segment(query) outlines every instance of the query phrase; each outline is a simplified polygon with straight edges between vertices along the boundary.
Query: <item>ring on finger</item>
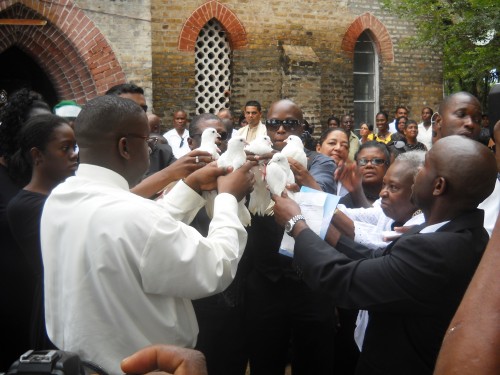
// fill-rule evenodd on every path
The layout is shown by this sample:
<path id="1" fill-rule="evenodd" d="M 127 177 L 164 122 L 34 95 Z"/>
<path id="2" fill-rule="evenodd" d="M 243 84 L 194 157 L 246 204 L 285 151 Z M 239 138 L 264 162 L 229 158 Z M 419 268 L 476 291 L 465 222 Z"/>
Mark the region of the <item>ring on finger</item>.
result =
<path id="1" fill-rule="evenodd" d="M 195 156 L 195 163 L 198 164 L 199 162 L 199 156 Z"/>

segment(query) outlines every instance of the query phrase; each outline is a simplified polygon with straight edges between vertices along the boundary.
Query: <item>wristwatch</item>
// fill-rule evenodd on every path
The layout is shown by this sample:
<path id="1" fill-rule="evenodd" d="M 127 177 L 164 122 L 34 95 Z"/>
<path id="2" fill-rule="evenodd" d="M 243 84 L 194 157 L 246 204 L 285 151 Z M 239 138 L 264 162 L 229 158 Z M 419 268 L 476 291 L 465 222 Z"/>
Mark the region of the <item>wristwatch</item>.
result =
<path id="1" fill-rule="evenodd" d="M 299 220 L 306 220 L 304 216 L 300 214 L 291 218 L 285 225 L 285 232 L 290 235 L 294 227 Z"/>

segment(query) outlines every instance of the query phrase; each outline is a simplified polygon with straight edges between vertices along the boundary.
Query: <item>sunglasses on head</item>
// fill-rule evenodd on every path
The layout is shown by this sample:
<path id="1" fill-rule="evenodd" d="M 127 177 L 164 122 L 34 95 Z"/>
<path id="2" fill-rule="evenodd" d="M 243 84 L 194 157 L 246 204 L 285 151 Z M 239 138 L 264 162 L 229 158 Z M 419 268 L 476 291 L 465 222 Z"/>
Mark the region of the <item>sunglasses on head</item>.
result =
<path id="1" fill-rule="evenodd" d="M 298 127 L 303 123 L 299 120 L 293 119 L 280 120 L 276 119 L 267 119 L 265 123 L 267 127 L 274 131 L 278 130 L 282 125 L 286 131 L 292 131 Z"/>
<path id="2" fill-rule="evenodd" d="M 383 165 L 387 163 L 384 159 L 380 158 L 375 158 L 370 160 L 368 159 L 363 158 L 357 160 L 357 165 L 360 166 L 365 166 L 369 163 L 370 163 L 375 166 L 378 166 Z"/>

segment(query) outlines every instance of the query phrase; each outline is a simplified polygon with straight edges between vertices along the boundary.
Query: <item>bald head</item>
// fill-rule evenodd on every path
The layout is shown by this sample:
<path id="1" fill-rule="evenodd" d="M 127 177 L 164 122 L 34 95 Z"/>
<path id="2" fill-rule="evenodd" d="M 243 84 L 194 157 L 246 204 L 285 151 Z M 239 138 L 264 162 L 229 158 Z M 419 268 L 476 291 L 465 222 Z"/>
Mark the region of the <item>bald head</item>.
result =
<path id="1" fill-rule="evenodd" d="M 296 119 L 302 121 L 303 119 L 303 113 L 297 104 L 292 101 L 288 99 L 283 99 L 273 103 L 270 107 L 267 114 L 268 119 L 275 118 L 272 116 L 276 116 L 276 113 L 280 113 L 286 115 L 291 119 Z"/>
<path id="2" fill-rule="evenodd" d="M 454 203 L 467 208 L 474 208 L 491 194 L 494 188 L 496 176 L 496 162 L 490 150 L 486 147 L 478 142 L 459 136 L 451 136 L 439 140 L 431 149 L 428 153 L 428 161 L 434 168 L 436 175 L 442 177 L 446 180 L 446 193 Z"/>
<path id="3" fill-rule="evenodd" d="M 160 133 L 161 127 L 161 121 L 160 117 L 155 114 L 148 114 L 147 117 L 148 117 L 148 121 L 151 133 Z"/>
<path id="4" fill-rule="evenodd" d="M 466 92 L 459 92 L 449 96 L 443 100 L 439 108 L 439 112 L 436 116 L 436 124 L 435 128 L 436 134 L 436 140 L 452 135 L 460 135 L 477 140 L 480 132 L 481 114 L 481 105 L 477 98 Z"/>
<path id="5" fill-rule="evenodd" d="M 217 117 L 219 117 L 221 119 L 228 119 L 232 121 L 233 117 L 231 111 L 228 109 L 222 109 L 217 113 Z"/>

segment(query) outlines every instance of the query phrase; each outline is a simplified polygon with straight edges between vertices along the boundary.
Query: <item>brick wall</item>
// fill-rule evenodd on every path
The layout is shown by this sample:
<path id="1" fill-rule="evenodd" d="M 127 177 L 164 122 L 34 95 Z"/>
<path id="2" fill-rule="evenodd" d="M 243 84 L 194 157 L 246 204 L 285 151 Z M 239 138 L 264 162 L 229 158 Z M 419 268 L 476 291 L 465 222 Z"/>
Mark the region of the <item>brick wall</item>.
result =
<path id="1" fill-rule="evenodd" d="M 24 28 L 20 34 L 15 27 L 1 27 L 0 52 L 11 45 L 16 44 L 35 59 L 53 81 L 60 96 L 74 98 L 82 102 L 118 83 L 132 81 L 145 88 L 147 98 L 155 112 L 164 118 L 164 124 L 170 125 L 173 112 L 182 107 L 192 116 L 195 112 L 194 44 L 198 31 L 210 18 L 216 17 L 226 30 L 233 50 L 230 108 L 238 115 L 247 100 L 259 100 L 266 109 L 272 101 L 291 95 L 315 124 L 324 124 L 331 114 L 339 115 L 353 111 L 353 79 L 352 50 L 358 34 L 367 26 L 375 36 L 380 56 L 380 108 L 393 113 L 396 105 L 405 104 L 410 108 L 410 117 L 418 119 L 421 108 L 425 105 L 436 106 L 442 97 L 442 71 L 439 53 L 426 50 L 412 50 L 404 47 L 403 40 L 414 32 L 412 25 L 389 14 L 374 0 L 341 1 L 321 0 L 311 1 L 251 0 L 195 0 L 175 1 L 153 0 L 60 0 L 56 1 L 7 0 L 0 2 L 0 12 L 13 12 L 10 17 L 47 18 L 50 24 L 43 28 Z M 292 65 L 285 57 L 283 46 L 310 48 L 317 59 L 313 64 Z M 302 79 L 302 86 L 293 89 L 293 82 Z"/>
<path id="2" fill-rule="evenodd" d="M 134 83 L 144 88 L 148 105 L 151 106 L 153 97 L 151 45 L 151 4 L 149 0 L 118 0 L 114 1 L 104 0 L 100 1 L 90 0 L 76 0 L 75 3 L 94 22 L 107 39 L 118 59 L 125 75 L 125 81 Z M 112 83 L 122 83 L 123 80 Z"/>
<path id="3" fill-rule="evenodd" d="M 288 94 L 284 87 L 282 45 L 311 47 L 319 60 L 315 68 L 319 71 L 318 92 L 304 90 L 295 100 L 303 107 L 305 114 L 319 112 L 319 117 L 313 121 L 324 124 L 328 115 L 348 113 L 353 111 L 352 55 L 342 49 L 343 39 L 350 25 L 360 16 L 369 12 L 386 30 L 387 39 L 379 41 L 380 63 L 380 108 L 393 112 L 396 105 L 401 103 L 409 106 L 412 116 L 418 120 L 421 107 L 425 105 L 435 106 L 442 96 L 442 73 L 439 56 L 428 51 L 413 51 L 403 48 L 401 41 L 412 33 L 414 29 L 403 20 L 399 20 L 382 10 L 377 2 L 365 0 L 359 1 L 333 1 L 320 0 L 312 2 L 288 1 L 213 1 L 187 0 L 182 3 L 151 0 L 154 98 L 155 110 L 167 119 L 166 123 L 170 126 L 172 113 L 180 106 L 193 115 L 195 108 L 194 95 L 195 85 L 193 52 L 186 47 L 195 40 L 196 32 L 209 17 L 215 16 L 238 42 L 233 44 L 233 81 L 230 107 L 237 115 L 247 100 L 258 99 L 266 109 L 271 102 Z M 224 15 L 232 14 L 231 23 L 222 19 L 220 8 L 226 9 Z M 388 58 L 391 54 L 387 49 L 387 42 L 392 43 L 392 59 Z M 187 37 L 180 41 L 180 34 Z M 300 74 L 307 74 L 305 67 Z M 186 25 L 190 27 L 187 34 Z"/>
<path id="4" fill-rule="evenodd" d="M 1 18 L 26 19 L 42 19 L 47 21 L 46 26 L 3 26 L 0 30 L 0 53 L 12 46 L 18 47 L 39 64 L 49 77 L 60 99 L 73 99 L 82 103 L 107 90 L 111 82 L 123 81 L 125 77 L 112 48 L 104 36 L 89 17 L 84 14 L 71 0 L 60 0 L 55 2 L 5 0 L 0 3 Z"/>

